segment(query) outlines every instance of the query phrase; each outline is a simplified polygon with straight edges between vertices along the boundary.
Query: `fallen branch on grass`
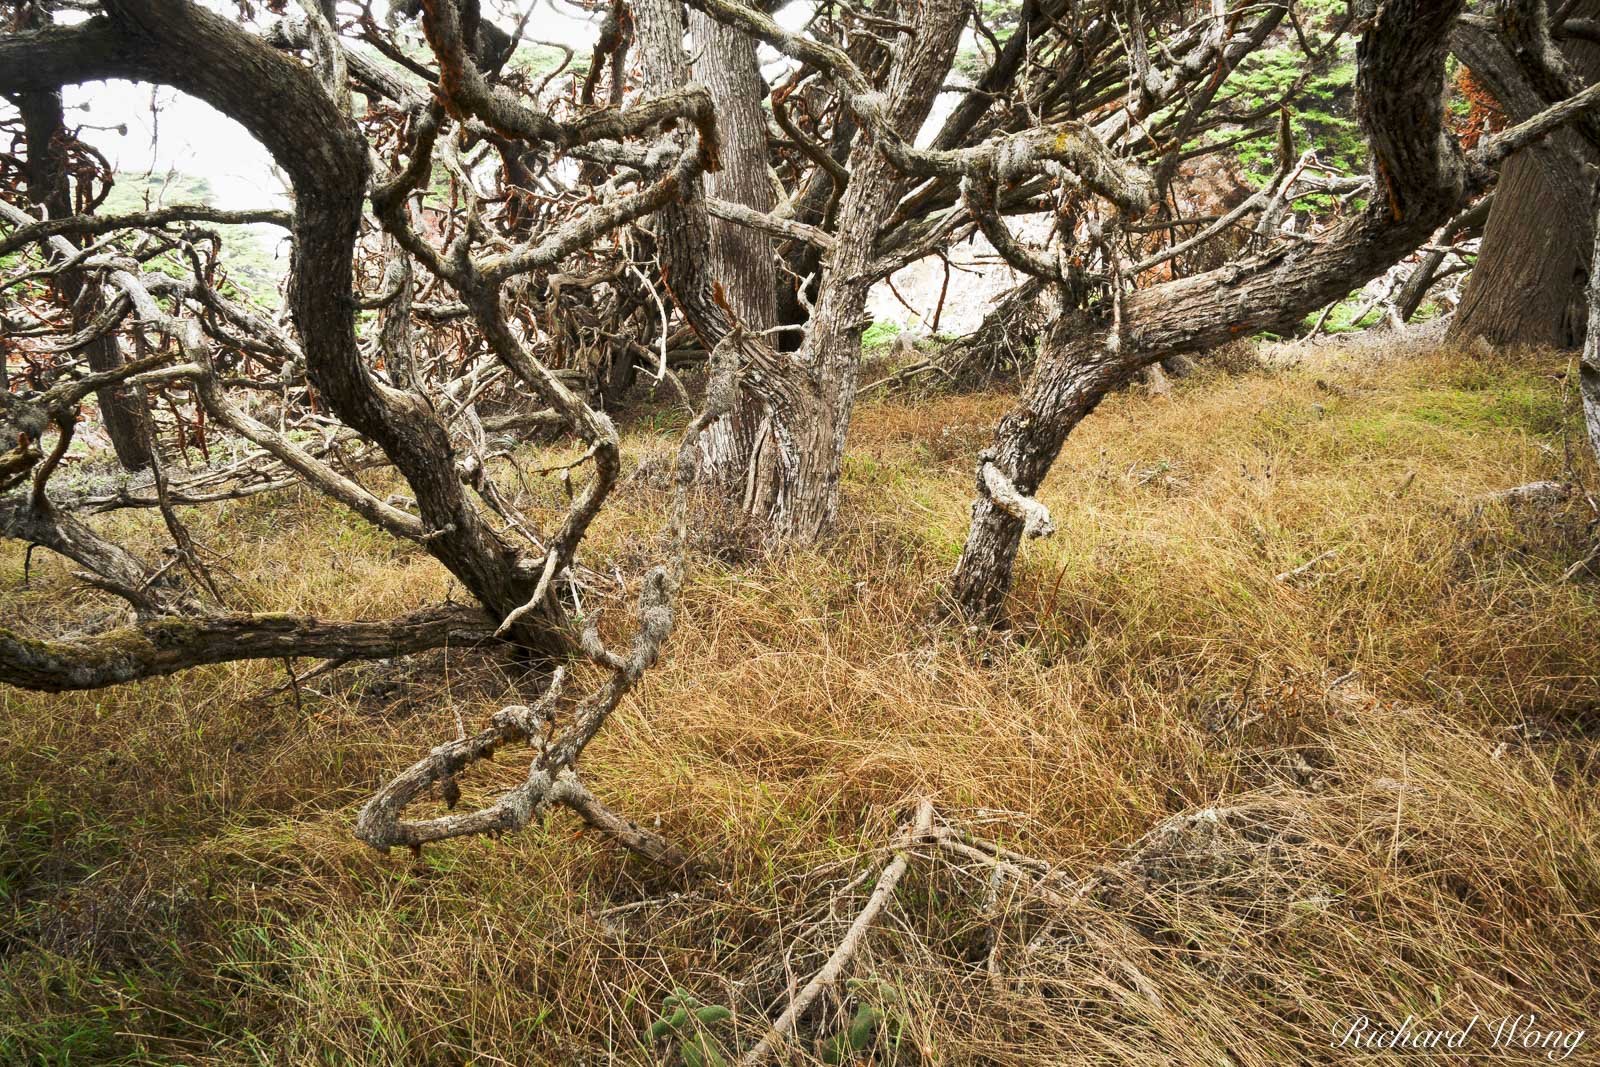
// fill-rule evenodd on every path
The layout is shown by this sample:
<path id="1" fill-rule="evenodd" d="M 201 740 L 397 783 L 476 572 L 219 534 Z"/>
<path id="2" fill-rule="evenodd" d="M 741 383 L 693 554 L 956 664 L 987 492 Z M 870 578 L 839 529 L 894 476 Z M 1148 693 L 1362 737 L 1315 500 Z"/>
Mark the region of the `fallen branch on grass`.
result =
<path id="1" fill-rule="evenodd" d="M 1537 481 L 1487 494 L 1479 498 L 1480 505 L 1493 504 L 1515 505 L 1555 503 L 1566 499 L 1573 492 L 1573 487 L 1563 482 L 1549 481 Z"/>
<path id="2" fill-rule="evenodd" d="M 859 392 L 864 395 L 881 388 L 901 385 L 920 375 L 930 373 L 938 373 L 953 382 L 953 378 L 945 368 L 929 360 L 924 360 L 907 366 L 862 387 Z"/>
<path id="3" fill-rule="evenodd" d="M 455 776 L 478 760 L 491 760 L 500 745 L 522 741 L 543 745 L 546 725 L 553 723 L 554 709 L 563 689 L 564 671 L 558 669 L 541 699 L 534 706 L 512 705 L 495 712 L 490 726 L 474 735 L 436 746 L 428 755 L 397 776 L 363 808 L 356 825 L 355 836 L 383 852 L 400 845 L 419 855 L 423 844 L 471 834 L 497 834 L 520 829 L 551 805 L 563 805 L 578 814 L 587 825 L 604 833 L 653 864 L 673 870 L 689 866 L 689 857 L 669 841 L 616 814 L 594 797 L 569 766 L 552 772 L 536 764 L 525 781 L 501 795 L 493 804 L 476 810 L 422 821 L 405 821 L 399 817 L 404 808 L 435 783 L 448 806 L 453 809 L 461 793 Z"/>
<path id="4" fill-rule="evenodd" d="M 646 574 L 638 595 L 635 632 L 626 653 L 607 647 L 598 630 L 599 610 L 592 612 L 577 642 L 585 659 L 609 675 L 572 705 L 565 727 L 556 729 L 566 670 L 558 667 L 534 706 L 510 705 L 495 712 L 487 729 L 440 745 L 389 782 L 363 808 L 354 827 L 356 837 L 381 852 L 403 846 L 418 854 L 425 844 L 473 834 L 495 835 L 520 829 L 553 803 L 571 808 L 591 827 L 603 831 L 649 861 L 675 871 L 688 865 L 688 856 L 664 839 L 624 819 L 600 803 L 577 779 L 573 766 L 617 706 L 659 656 L 674 623 L 673 603 L 685 575 L 688 495 L 695 471 L 694 456 L 700 432 L 731 409 L 736 386 L 734 356 L 739 330 L 712 351 L 706 406 L 682 434 L 674 470 L 674 495 L 668 518 L 668 561 Z M 401 820 L 402 811 L 435 783 L 448 807 L 453 808 L 460 795 L 455 776 L 478 760 L 491 759 L 502 744 L 527 740 L 538 749 L 525 780 L 485 808 L 418 821 Z M 614 453 L 615 435 L 608 421 L 594 417 L 609 436 Z M 552 568 L 548 561 L 539 588 L 544 589 Z M 580 502 L 594 491 L 592 482 Z M 582 530 L 569 518 L 568 528 Z"/>
<path id="5" fill-rule="evenodd" d="M 1329 559 L 1336 557 L 1338 553 L 1338 549 L 1331 549 L 1322 553 L 1303 564 L 1275 576 L 1275 581 L 1282 583 L 1291 582 L 1310 573 L 1317 565 Z"/>
<path id="6" fill-rule="evenodd" d="M 0 628 L 0 682 L 46 692 L 92 689 L 172 674 L 192 667 L 245 660 L 309 656 L 373 659 L 394 657 L 449 645 L 456 647 L 476 644 L 490 638 L 494 624 L 479 610 L 457 605 L 438 605 L 387 621 L 330 620 L 286 614 L 235 614 L 190 618 L 164 617 L 98 634 L 73 638 L 35 639 Z"/>
<path id="7" fill-rule="evenodd" d="M 893 856 L 880 872 L 874 889 L 822 967 L 791 999 L 758 1042 L 739 1059 L 742 1067 L 764 1064 L 777 1057 L 794 1038 L 804 1016 L 829 990 L 837 991 L 846 971 L 859 954 L 868 931 L 881 920 L 910 865 L 917 845 L 931 846 L 917 853 L 936 868 L 944 864 L 987 882 L 987 914 L 997 933 L 1017 903 L 1029 903 L 1034 931 L 1018 960 L 1025 974 L 1059 950 L 1077 954 L 1087 947 L 1120 981 L 1105 980 L 1105 987 L 1127 1004 L 1158 1008 L 1164 1003 L 1158 988 L 1114 931 L 1148 913 L 1151 902 L 1163 892 L 1190 893 L 1220 886 L 1235 894 L 1245 882 L 1271 891 L 1282 871 L 1293 867 L 1306 846 L 1303 808 L 1291 798 L 1259 796 L 1228 806 L 1211 806 L 1166 817 L 1138 838 L 1121 858 L 1098 865 L 1077 878 L 1043 859 L 1010 850 L 953 825 L 937 825 L 931 800 L 920 801 L 911 823 L 902 828 L 891 847 Z M 1003 973 L 997 939 L 990 948 L 987 966 L 991 982 L 1003 988 L 1025 977 Z M 1011 907 L 1001 902 L 1000 894 L 1007 882 L 1016 888 Z M 873 868 L 866 867 L 845 892 L 863 885 Z M 1363 698 L 1341 693 L 1341 699 L 1356 702 Z"/>
<path id="8" fill-rule="evenodd" d="M 1574 581 L 1582 575 L 1596 573 L 1600 568 L 1600 544 L 1597 544 L 1593 549 L 1563 572 L 1561 581 L 1566 582 Z"/>
<path id="9" fill-rule="evenodd" d="M 884 909 L 909 865 L 909 848 L 932 835 L 933 807 L 931 800 L 924 799 L 918 803 L 912 825 L 902 832 L 900 847 L 881 875 L 870 897 L 830 957 L 814 977 L 796 995 L 763 1037 L 740 1061 L 746 1067 L 765 1063 L 793 1031 L 799 1019 L 824 990 L 835 985 L 862 942 L 867 932 Z"/>

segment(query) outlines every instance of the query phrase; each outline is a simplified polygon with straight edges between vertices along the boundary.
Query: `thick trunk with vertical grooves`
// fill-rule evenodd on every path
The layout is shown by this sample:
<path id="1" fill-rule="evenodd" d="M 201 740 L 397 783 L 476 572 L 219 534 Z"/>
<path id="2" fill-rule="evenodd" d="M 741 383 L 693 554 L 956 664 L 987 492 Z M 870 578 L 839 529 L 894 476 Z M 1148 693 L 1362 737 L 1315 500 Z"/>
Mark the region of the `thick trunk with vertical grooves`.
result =
<path id="1" fill-rule="evenodd" d="M 1553 132 L 1548 143 L 1520 151 L 1504 162 L 1476 264 L 1468 278 L 1448 336 L 1463 343 L 1480 337 L 1496 345 L 1525 345 L 1570 348 L 1583 344 L 1587 317 L 1585 288 L 1591 252 L 1591 181 L 1584 176 L 1584 161 L 1596 161 L 1596 152 L 1575 129 Z M 1586 83 L 1600 77 L 1600 44 L 1567 39 L 1560 50 Z M 1509 91 L 1498 100 L 1512 122 L 1524 121 L 1534 110 Z M 1570 17 L 1588 19 L 1600 16 L 1600 0 L 1580 0 Z M 1470 67 L 1477 56 L 1462 55 Z"/>
<path id="2" fill-rule="evenodd" d="M 838 211 L 837 244 L 824 262 L 814 316 L 799 352 L 778 354 L 766 340 L 740 342 L 750 351 L 745 381 L 762 394 L 770 408 L 770 434 L 747 488 L 748 509 L 777 539 L 812 540 L 830 524 L 835 513 L 844 442 L 854 400 L 867 295 L 873 280 L 866 272 L 878 234 L 904 187 L 904 179 L 872 143 L 860 138 L 850 155 L 851 180 Z M 967 8 L 954 0 L 929 0 L 916 11 L 917 31 L 899 38 L 888 88 L 889 122 L 906 137 L 914 136 L 926 118 L 953 57 Z M 709 348 L 726 336 L 732 324 L 713 299 L 712 280 L 705 269 L 710 231 L 701 191 L 696 187 L 670 208 L 658 212 L 655 230 L 673 299 Z M 639 0 L 635 9 L 646 93 L 667 92 L 684 84 L 689 74 L 681 45 L 680 7 L 670 0 Z"/>
<path id="3" fill-rule="evenodd" d="M 150 466 L 152 441 L 145 400 L 136 386 L 106 387 L 95 393 L 103 424 L 121 466 L 128 471 L 142 470 Z M 125 359 L 115 337 L 103 337 L 91 342 L 86 348 L 87 360 L 91 370 L 98 372 L 113 370 L 122 365 Z M 103 309 L 103 302 L 96 294 L 93 299 L 74 305 L 74 327 L 81 330 Z"/>
<path id="4" fill-rule="evenodd" d="M 874 280 L 866 270 L 873 257 L 876 238 L 905 188 L 905 179 L 870 139 L 858 138 L 849 159 L 850 180 L 838 211 L 837 243 L 824 262 L 816 311 L 796 360 L 810 372 L 824 425 L 782 425 L 784 412 L 774 411 L 774 435 L 782 449 L 789 441 L 802 451 L 790 462 L 773 465 L 771 484 L 758 495 L 772 503 L 762 516 L 777 537 L 803 541 L 815 540 L 831 523 L 837 510 L 839 477 L 857 385 L 867 297 Z M 916 32 L 901 37 L 888 90 L 891 123 L 905 138 L 913 138 L 926 119 L 958 44 L 967 8 L 950 0 L 928 0 L 916 12 Z"/>
<path id="5" fill-rule="evenodd" d="M 1463 343 L 1480 337 L 1494 344 L 1570 348 L 1582 343 L 1586 321 L 1584 290 L 1589 252 L 1585 227 L 1575 222 L 1586 205 L 1570 204 L 1571 211 L 1552 207 L 1556 193 L 1543 160 L 1526 150 L 1508 159 L 1501 170 L 1494 207 L 1490 212 L 1477 262 L 1468 279 L 1448 336 Z M 1562 131 L 1567 140 L 1576 136 Z"/>
<path id="6" fill-rule="evenodd" d="M 732 322 L 715 300 L 709 264 L 710 224 L 701 183 L 696 181 L 683 190 L 680 197 L 654 214 L 651 227 L 660 253 L 665 287 L 707 351 L 711 350 L 731 330 Z M 688 58 L 683 48 L 683 6 L 676 0 L 635 0 L 635 30 L 642 75 L 641 91 L 646 98 L 680 89 L 690 81 Z"/>
<path id="7" fill-rule="evenodd" d="M 1579 390 L 1591 449 L 1595 458 L 1600 461 L 1600 330 L 1589 331 L 1584 341 L 1579 367 Z M 1600 271 L 1591 276 L 1587 293 L 1589 321 L 1600 322 Z M 1597 247 L 1600 247 L 1600 219 L 1596 219 L 1595 227 Z M 1600 260 L 1600 251 L 1590 249 L 1596 258 Z"/>
<path id="8" fill-rule="evenodd" d="M 768 173 L 766 117 L 761 103 L 766 89 L 760 74 L 753 39 L 695 10 L 688 15 L 696 62 L 693 76 L 708 88 L 714 103 L 721 142 L 721 169 L 703 176 L 706 193 L 766 213 L 772 211 L 774 196 Z M 709 219 L 708 269 L 742 326 L 753 331 L 766 331 L 777 324 L 777 275 L 770 239 L 759 231 L 718 219 Z M 764 437 L 765 406 L 760 397 L 743 390 L 733 412 L 715 421 L 701 436 L 699 462 L 701 479 L 719 488 L 726 499 L 748 508 L 747 489 L 760 435 Z"/>

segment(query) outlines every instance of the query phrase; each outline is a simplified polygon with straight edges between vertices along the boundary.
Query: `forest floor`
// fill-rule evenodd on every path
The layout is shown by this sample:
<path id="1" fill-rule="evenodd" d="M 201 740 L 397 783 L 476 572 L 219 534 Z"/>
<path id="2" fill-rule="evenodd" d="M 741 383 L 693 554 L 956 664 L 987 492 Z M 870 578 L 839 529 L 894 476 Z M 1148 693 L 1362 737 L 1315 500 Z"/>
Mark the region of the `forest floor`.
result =
<path id="1" fill-rule="evenodd" d="M 50 697 L 0 688 L 0 1063 L 410 1064 L 707 1063 L 752 1045 L 793 984 L 807 980 L 860 908 L 918 798 L 932 798 L 939 821 L 1042 861 L 1008 870 L 921 846 L 838 994 L 803 1023 L 800 1055 L 832 1062 L 1242 1064 L 1350 1062 L 1332 1036 L 1355 1013 L 1377 1025 L 1480 1029 L 1455 1062 L 1547 1063 L 1545 1048 L 1488 1047 L 1501 1016 L 1535 1014 L 1538 1029 L 1590 1030 L 1569 1063 L 1600 1057 L 1600 578 L 1562 575 L 1590 546 L 1595 515 L 1581 490 L 1555 502 L 1497 503 L 1488 494 L 1541 479 L 1596 481 L 1563 358 L 1326 345 L 1271 366 L 1203 372 L 1158 398 L 1136 388 L 1111 399 L 1074 435 L 1043 492 L 1059 532 L 1024 548 L 1009 636 L 985 639 L 928 621 L 964 535 L 974 456 L 1013 397 L 999 394 L 868 401 L 855 420 L 838 535 L 819 547 L 763 558 L 735 533 L 701 538 L 668 651 L 583 757 L 594 793 L 699 855 L 713 873 L 664 883 L 562 813 L 517 835 L 380 856 L 352 838 L 354 812 L 383 780 L 521 693 L 504 664 L 469 650 L 339 670 L 292 691 L 281 663 L 225 666 L 100 692 Z M 192 518 L 199 541 L 228 550 L 216 573 L 230 607 L 378 618 L 441 597 L 449 583 L 437 564 L 306 493 L 256 499 Z M 21 625 L 61 631 L 107 609 L 59 559 L 0 550 L 0 598 Z M 590 567 L 636 573 L 659 546 L 661 491 L 621 494 L 585 551 Z M 678 988 L 736 1011 L 676 1048 L 647 1034 Z M 647 486 L 684 420 L 669 412 L 631 427 L 626 448 Z M 467 802 L 507 787 L 526 769 L 520 748 L 472 773 Z M 159 543 L 154 516 L 112 520 Z"/>

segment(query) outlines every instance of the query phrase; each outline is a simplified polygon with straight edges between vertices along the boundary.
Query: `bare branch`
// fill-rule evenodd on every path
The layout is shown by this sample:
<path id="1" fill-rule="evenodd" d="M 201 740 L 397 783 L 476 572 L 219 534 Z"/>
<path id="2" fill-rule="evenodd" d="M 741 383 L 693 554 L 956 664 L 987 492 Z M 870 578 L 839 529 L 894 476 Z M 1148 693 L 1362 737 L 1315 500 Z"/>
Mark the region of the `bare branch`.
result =
<path id="1" fill-rule="evenodd" d="M 791 1035 L 800 1017 L 824 991 L 837 985 L 868 931 L 888 904 L 909 865 L 910 849 L 930 838 L 933 828 L 933 806 L 931 801 L 924 799 L 918 802 L 912 824 L 902 831 L 892 859 L 884 869 L 867 901 L 819 972 L 798 991 L 764 1036 L 741 1059 L 742 1067 L 755 1067 L 768 1061 L 778 1052 L 782 1042 Z"/>
<path id="2" fill-rule="evenodd" d="M 457 606 L 427 608 L 389 621 L 335 621 L 285 614 L 234 614 L 185 619 L 163 618 L 108 632 L 74 639 L 31 639 L 0 628 L 0 682 L 25 688 L 53 692 L 101 688 L 171 674 L 197 666 L 254 659 L 278 659 L 294 656 L 388 658 L 445 646 L 468 646 L 490 638 L 494 626 L 480 611 Z"/>
<path id="3" fill-rule="evenodd" d="M 183 204 L 130 213 L 101 215 L 77 215 L 27 222 L 0 240 L 0 256 L 30 244 L 58 236 L 96 236 L 127 229 L 154 228 L 180 223 L 203 222 L 223 224 L 271 224 L 287 228 L 292 220 L 289 212 L 276 209 L 225 210 L 198 204 Z"/>

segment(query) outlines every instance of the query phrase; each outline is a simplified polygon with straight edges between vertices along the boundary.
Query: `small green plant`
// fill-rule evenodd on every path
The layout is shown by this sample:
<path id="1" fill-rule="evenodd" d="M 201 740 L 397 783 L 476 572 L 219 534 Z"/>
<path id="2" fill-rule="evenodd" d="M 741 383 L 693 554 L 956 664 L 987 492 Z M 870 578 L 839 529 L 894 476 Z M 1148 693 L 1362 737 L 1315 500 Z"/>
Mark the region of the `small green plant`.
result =
<path id="1" fill-rule="evenodd" d="M 662 998 L 662 1015 L 651 1023 L 647 1031 L 648 1041 L 653 1044 L 669 1040 L 676 1041 L 679 1056 L 684 1067 L 726 1067 L 727 1061 L 720 1042 L 709 1029 L 732 1018 L 732 1012 L 724 1006 L 705 1004 L 692 994 L 680 987 Z"/>
<path id="2" fill-rule="evenodd" d="M 876 321 L 863 332 L 861 342 L 864 349 L 872 349 L 884 347 L 892 344 L 902 331 L 900 326 L 892 322 L 886 321 Z"/>
<path id="3" fill-rule="evenodd" d="M 899 1049 L 904 1023 L 898 1015 L 885 1012 L 879 1004 L 862 999 L 847 1028 L 833 1035 L 824 1045 L 821 1055 L 824 1062 L 831 1065 L 845 1065 L 855 1063 L 874 1049 L 882 1050 L 883 1062 L 895 1062 L 895 1052 Z M 852 979 L 847 985 L 859 997 L 869 986 L 877 999 L 892 1002 L 897 999 L 897 992 L 893 987 Z"/>

